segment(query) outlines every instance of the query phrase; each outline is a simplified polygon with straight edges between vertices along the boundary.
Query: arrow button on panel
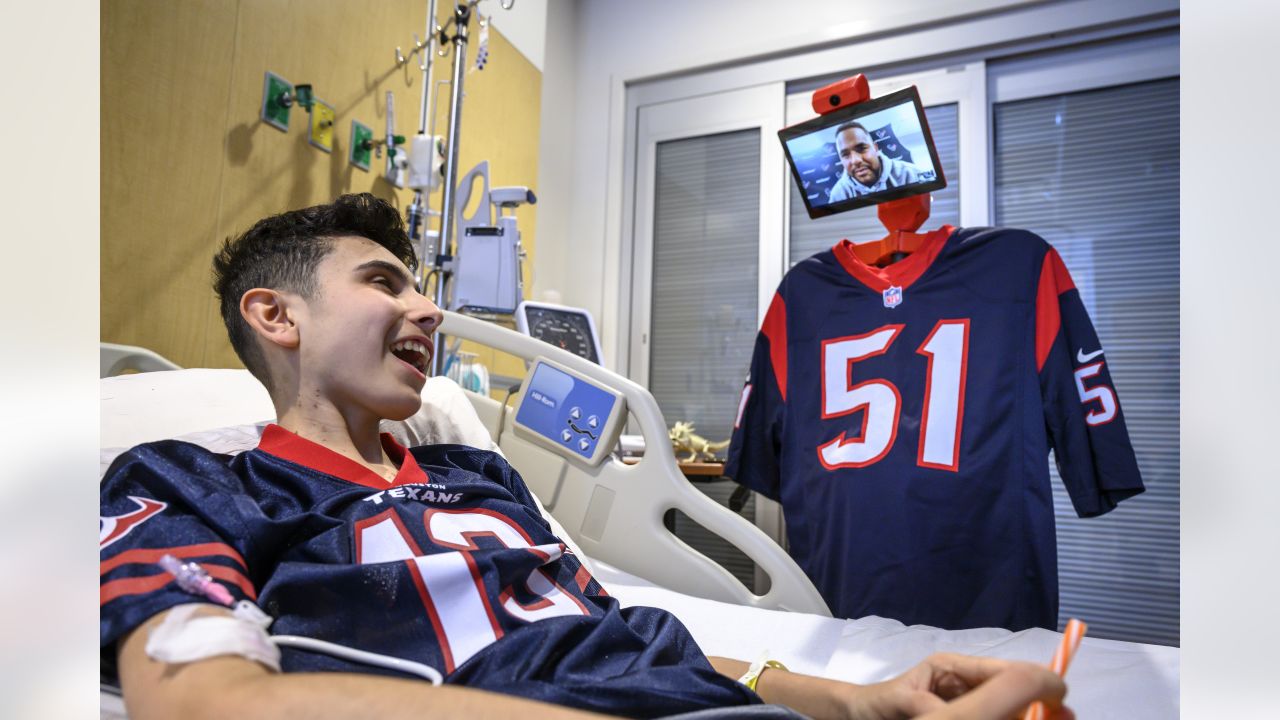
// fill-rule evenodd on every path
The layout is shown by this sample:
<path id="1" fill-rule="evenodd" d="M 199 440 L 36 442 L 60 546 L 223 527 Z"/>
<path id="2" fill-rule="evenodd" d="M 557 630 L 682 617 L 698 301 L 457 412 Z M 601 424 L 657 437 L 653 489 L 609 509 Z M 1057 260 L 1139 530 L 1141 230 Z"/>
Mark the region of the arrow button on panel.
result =
<path id="1" fill-rule="evenodd" d="M 580 408 L 575 406 L 570 411 L 570 418 L 575 420 L 581 418 L 581 412 Z"/>
<path id="2" fill-rule="evenodd" d="M 579 441 L 579 446 L 582 451 L 586 451 L 590 446 L 590 442 L 588 439 L 584 438 Z"/>
<path id="3" fill-rule="evenodd" d="M 567 443 L 572 440 L 572 433 L 568 430 L 562 430 L 561 436 L 563 441 Z"/>
<path id="4" fill-rule="evenodd" d="M 587 423 L 590 428 L 597 428 L 599 425 L 599 419 L 596 415 L 592 415 L 587 419 Z"/>

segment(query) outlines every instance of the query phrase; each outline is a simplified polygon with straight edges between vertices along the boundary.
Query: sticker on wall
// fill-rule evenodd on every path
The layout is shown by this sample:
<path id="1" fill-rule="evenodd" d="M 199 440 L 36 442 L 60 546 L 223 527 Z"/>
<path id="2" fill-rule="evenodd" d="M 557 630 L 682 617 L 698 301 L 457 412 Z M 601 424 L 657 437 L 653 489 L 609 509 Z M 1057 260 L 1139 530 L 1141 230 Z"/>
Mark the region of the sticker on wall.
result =
<path id="1" fill-rule="evenodd" d="M 351 164 L 367 172 L 369 171 L 373 145 L 373 132 L 371 128 L 358 121 L 352 120 L 349 159 Z"/>
<path id="2" fill-rule="evenodd" d="M 334 127 L 336 114 L 334 108 L 321 100 L 315 98 L 309 117 L 310 122 L 309 139 L 310 144 L 328 153 L 333 151 Z"/>
<path id="3" fill-rule="evenodd" d="M 289 126 L 289 115 L 294 92 L 294 86 L 286 80 L 269 71 L 265 71 L 264 86 L 260 116 L 262 121 L 284 132 L 288 132 Z"/>

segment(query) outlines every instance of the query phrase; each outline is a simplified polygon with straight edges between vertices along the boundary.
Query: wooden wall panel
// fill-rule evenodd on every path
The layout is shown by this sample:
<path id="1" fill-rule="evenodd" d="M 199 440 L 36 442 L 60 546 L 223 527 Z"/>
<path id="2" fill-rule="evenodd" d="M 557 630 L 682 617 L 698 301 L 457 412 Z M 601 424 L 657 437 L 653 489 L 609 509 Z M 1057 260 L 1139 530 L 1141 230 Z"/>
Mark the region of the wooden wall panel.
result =
<path id="1" fill-rule="evenodd" d="M 406 48 L 425 25 L 426 0 L 270 0 L 212 1 L 112 0 L 102 11 L 102 340 L 147 346 L 185 366 L 239 367 L 227 340 L 209 284 L 209 262 L 219 243 L 266 215 L 328 201 L 340 193 L 369 191 L 404 208 L 413 197 L 382 179 L 380 158 L 368 174 L 346 163 L 351 119 L 358 119 L 383 136 L 386 119 L 385 92 L 395 93 L 396 132 L 408 136 L 417 132 L 422 76 L 414 64 L 395 68 L 394 47 Z M 462 173 L 481 158 L 489 158 L 494 186 L 536 183 L 541 74 L 495 30 L 491 30 L 488 68 L 467 73 L 461 146 Z M 306 143 L 306 113 L 295 107 L 288 134 L 258 121 L 264 71 L 269 70 L 295 83 L 312 83 L 316 96 L 333 106 L 337 112 L 334 153 L 327 154 Z M 526 249 L 533 254 L 535 209 L 519 211 Z M 447 133 L 448 86 L 441 91 L 436 133 Z M 435 80 L 451 77 L 451 58 L 437 59 Z M 451 18 L 452 4 L 440 0 L 439 19 Z M 473 19 L 471 60 L 480 30 Z M 428 198 L 432 208 L 440 208 L 440 191 Z M 514 374 L 508 365 L 494 372 Z"/>
<path id="2" fill-rule="evenodd" d="M 193 363 L 202 358 L 208 332 L 209 264 L 207 251 L 217 233 L 217 205 L 222 176 L 222 137 L 227 115 L 230 74 L 235 46 L 236 4 L 213 0 L 172 3 L 162 0 L 111 2 L 102 17 L 101 214 L 101 330 L 104 340 L 151 347 L 171 358 Z"/>

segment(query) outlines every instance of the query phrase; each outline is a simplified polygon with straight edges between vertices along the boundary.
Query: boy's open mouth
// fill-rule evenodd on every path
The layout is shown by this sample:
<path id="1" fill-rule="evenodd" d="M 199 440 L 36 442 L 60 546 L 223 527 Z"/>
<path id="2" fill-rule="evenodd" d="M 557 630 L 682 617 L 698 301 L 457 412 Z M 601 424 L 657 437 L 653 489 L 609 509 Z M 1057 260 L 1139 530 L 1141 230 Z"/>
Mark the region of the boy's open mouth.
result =
<path id="1" fill-rule="evenodd" d="M 427 366 L 431 356 L 430 341 L 421 341 L 414 339 L 399 340 L 392 344 L 390 350 L 394 356 L 410 365 L 425 375 L 427 371 Z"/>

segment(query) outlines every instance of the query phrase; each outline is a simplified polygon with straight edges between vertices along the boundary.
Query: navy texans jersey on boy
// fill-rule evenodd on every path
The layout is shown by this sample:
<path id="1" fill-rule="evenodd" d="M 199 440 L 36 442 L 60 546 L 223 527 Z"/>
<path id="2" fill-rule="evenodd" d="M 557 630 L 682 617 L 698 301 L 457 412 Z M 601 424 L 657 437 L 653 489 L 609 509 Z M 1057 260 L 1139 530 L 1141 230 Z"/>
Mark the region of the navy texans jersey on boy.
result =
<path id="1" fill-rule="evenodd" d="M 1056 251 L 1035 234 L 1018 230 L 944 227 L 930 233 L 916 253 L 883 269 L 857 259 L 848 240 L 797 264 L 782 280 L 759 332 L 730 447 L 725 475 L 783 504 L 790 550 L 838 617 L 874 615 L 945 628 L 1057 626 L 1058 595 L 1055 526 L 1046 457 L 1051 447 L 1076 511 L 1082 517 L 1101 515 L 1144 488 L 1103 352 L 1072 280 Z"/>
<path id="2" fill-rule="evenodd" d="M 317 638 L 432 665 L 446 674 L 444 681 L 607 713 L 641 717 L 761 702 L 753 692 L 715 672 L 681 623 L 665 611 L 640 607 L 621 609 L 551 532 L 517 473 L 496 453 L 455 445 L 422 446 L 406 451 L 384 434 L 383 445 L 401 468 L 392 484 L 343 456 L 274 425 L 267 427 L 258 448 L 231 458 L 177 441 L 150 443 L 126 452 L 111 467 L 101 489 L 101 636 L 104 664 L 113 664 L 115 643 L 145 620 L 174 605 L 193 602 L 156 563 L 164 553 L 198 562 L 237 598 L 254 600 L 276 619 L 270 632 Z M 284 671 L 334 671 L 397 674 L 319 654 L 285 648 L 281 659 Z"/>

